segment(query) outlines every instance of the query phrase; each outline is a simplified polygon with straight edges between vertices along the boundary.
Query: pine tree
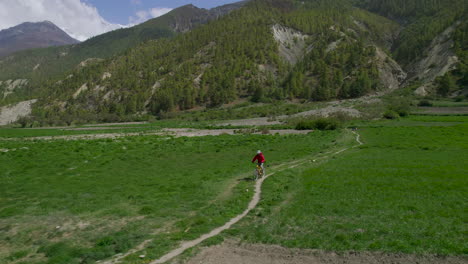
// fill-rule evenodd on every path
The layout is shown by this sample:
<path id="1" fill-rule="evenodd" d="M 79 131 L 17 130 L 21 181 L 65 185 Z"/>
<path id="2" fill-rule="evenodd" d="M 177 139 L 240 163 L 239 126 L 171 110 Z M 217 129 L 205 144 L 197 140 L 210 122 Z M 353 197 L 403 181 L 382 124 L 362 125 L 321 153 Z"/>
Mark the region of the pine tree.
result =
<path id="1" fill-rule="evenodd" d="M 452 91 L 456 88 L 456 84 L 453 78 L 450 73 L 446 73 L 438 82 L 437 91 L 438 94 L 442 96 L 446 96 Z"/>

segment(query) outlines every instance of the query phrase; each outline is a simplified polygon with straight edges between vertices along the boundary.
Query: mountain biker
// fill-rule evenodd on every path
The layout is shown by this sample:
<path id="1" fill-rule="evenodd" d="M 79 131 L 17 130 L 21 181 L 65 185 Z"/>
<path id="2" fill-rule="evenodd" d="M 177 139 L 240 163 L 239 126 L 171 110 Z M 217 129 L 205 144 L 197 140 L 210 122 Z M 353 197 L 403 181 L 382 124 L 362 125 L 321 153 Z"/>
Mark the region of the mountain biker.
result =
<path id="1" fill-rule="evenodd" d="M 258 149 L 256 156 L 252 159 L 252 163 L 254 163 L 256 160 L 258 164 L 262 169 L 263 171 L 263 175 L 265 175 L 264 165 L 265 161 L 266 161 L 264 156 L 262 152 L 259 150 Z"/>

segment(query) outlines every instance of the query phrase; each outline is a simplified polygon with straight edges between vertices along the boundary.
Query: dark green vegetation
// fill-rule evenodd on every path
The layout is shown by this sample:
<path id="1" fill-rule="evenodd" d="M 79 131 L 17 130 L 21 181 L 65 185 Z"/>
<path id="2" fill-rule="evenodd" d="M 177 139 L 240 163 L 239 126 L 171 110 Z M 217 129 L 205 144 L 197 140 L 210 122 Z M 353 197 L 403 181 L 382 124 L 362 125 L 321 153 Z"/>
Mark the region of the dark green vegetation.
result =
<path id="1" fill-rule="evenodd" d="M 457 28 L 454 34 L 454 40 L 455 52 L 459 59 L 458 68 L 436 80 L 437 84 L 437 93 L 442 96 L 446 96 L 455 91 L 460 87 L 467 89 L 468 87 L 468 24 L 468 20 L 464 19 Z"/>
<path id="2" fill-rule="evenodd" d="M 364 145 L 338 155 L 326 154 L 328 158 L 317 157 L 317 164 L 279 173 L 264 183 L 264 197 L 258 208 L 239 226 L 230 231 L 228 237 L 234 236 L 250 242 L 284 245 L 293 248 L 310 248 L 336 251 L 361 250 L 425 254 L 462 255 L 467 253 L 465 238 L 466 224 L 465 219 L 468 165 L 464 161 L 467 156 L 468 142 L 466 138 L 468 117 L 438 117 L 416 116 L 397 121 L 388 121 L 365 123 L 358 127 Z"/>
<path id="3" fill-rule="evenodd" d="M 398 39 L 394 44 L 393 48 L 396 60 L 404 64 L 410 63 L 415 59 L 423 55 L 423 47 L 427 47 L 432 40 L 440 33 L 453 24 L 462 17 L 466 15 L 466 2 L 458 0 L 413 0 L 409 1 L 403 0 L 355 0 L 357 5 L 377 13 L 381 14 L 386 17 L 394 19 L 401 22 L 405 27 Z"/>
<path id="4" fill-rule="evenodd" d="M 167 138 L 152 136 L 141 136 L 122 138 L 116 140 L 42 141 L 0 140 L 0 239 L 2 246 L 0 253 L 0 263 L 9 263 L 14 260 L 23 263 L 90 263 L 130 249 L 147 239 L 155 239 L 147 246 L 148 255 L 154 258 L 165 253 L 182 240 L 193 239 L 215 227 L 222 225 L 230 218 L 243 211 L 251 198 L 252 182 L 239 180 L 251 176 L 253 169 L 249 159 L 254 150 L 260 148 L 266 152 L 272 166 L 313 154 L 336 143 L 331 142 L 339 136 L 338 132 L 327 133 L 316 132 L 303 136 L 251 136 L 247 135 L 189 138 Z"/>

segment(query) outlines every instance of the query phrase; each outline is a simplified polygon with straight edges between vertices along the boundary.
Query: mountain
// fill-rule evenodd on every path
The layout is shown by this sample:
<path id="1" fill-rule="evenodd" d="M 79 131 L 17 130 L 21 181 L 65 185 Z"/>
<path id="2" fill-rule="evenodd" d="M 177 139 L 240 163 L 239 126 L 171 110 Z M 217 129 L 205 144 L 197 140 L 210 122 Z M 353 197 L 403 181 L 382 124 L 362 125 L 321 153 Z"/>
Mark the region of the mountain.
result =
<path id="1" fill-rule="evenodd" d="M 201 106 L 215 107 L 243 98 L 256 102 L 289 99 L 299 99 L 313 101 L 354 98 L 372 93 L 398 89 L 408 82 L 412 85 L 423 85 L 427 83 L 437 83 L 439 77 L 449 78 L 460 87 L 465 86 L 467 71 L 466 22 L 467 14 L 464 0 L 433 1 L 429 0 L 414 0 L 417 5 L 404 4 L 401 0 L 312 0 L 304 1 L 282 0 L 253 0 L 223 16 L 174 37 L 148 41 L 127 50 L 122 54 L 103 60 L 88 60 L 65 77 L 43 81 L 31 98 L 39 99 L 34 106 L 33 119 L 46 124 L 56 124 L 78 122 L 130 120 L 149 114 L 163 117 L 172 112 L 190 109 Z M 172 14 L 160 19 L 174 31 L 182 32 L 200 17 L 210 17 L 204 10 L 198 10 L 192 6 L 183 6 L 178 12 L 192 14 L 189 20 L 185 14 L 177 19 L 170 18 Z M 439 69 L 431 60 L 441 64 Z M 428 21 L 428 17 L 437 17 L 432 21 Z M 424 5 L 424 13 L 418 5 Z M 457 57 L 452 60 L 445 60 L 449 57 Z"/>
<path id="2" fill-rule="evenodd" d="M 0 57 L 2 57 L 21 50 L 54 46 L 60 46 L 79 43 L 79 40 L 74 39 L 54 24 L 48 21 L 34 23 L 28 22 L 6 29 L 0 31 Z"/>
<path id="3" fill-rule="evenodd" d="M 106 59 L 116 55 L 120 55 L 130 48 L 134 47 L 145 41 L 163 38 L 170 38 L 182 32 L 186 32 L 197 26 L 218 18 L 244 5 L 246 1 L 226 5 L 209 10 L 203 9 L 190 5 L 179 7 L 160 17 L 149 20 L 133 27 L 115 30 L 92 38 L 80 44 L 24 51 L 13 54 L 0 60 L 0 81 L 23 79 L 28 79 L 31 86 L 37 86 L 37 84 L 47 80 L 59 77 L 67 72 L 72 70 L 82 62 L 92 58 L 97 59 Z"/>

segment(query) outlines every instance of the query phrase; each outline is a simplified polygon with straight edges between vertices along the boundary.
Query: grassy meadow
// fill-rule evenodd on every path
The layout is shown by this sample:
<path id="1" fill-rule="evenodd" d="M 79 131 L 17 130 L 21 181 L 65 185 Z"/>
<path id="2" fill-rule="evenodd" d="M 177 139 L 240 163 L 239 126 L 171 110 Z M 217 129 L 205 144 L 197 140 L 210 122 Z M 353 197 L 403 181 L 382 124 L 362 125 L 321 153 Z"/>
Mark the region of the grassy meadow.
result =
<path id="1" fill-rule="evenodd" d="M 257 149 L 264 150 L 270 166 L 267 170 L 276 174 L 264 182 L 261 202 L 245 219 L 219 236 L 207 241 L 204 245 L 220 243 L 226 237 L 247 242 L 273 244 L 294 248 L 308 248 L 341 251 L 349 250 L 448 255 L 466 255 L 466 214 L 468 186 L 467 172 L 468 142 L 466 138 L 467 116 L 410 116 L 399 120 L 351 121 L 350 126 L 356 126 L 364 144 L 336 155 L 336 151 L 356 145 L 355 136 L 345 129 L 333 131 L 315 131 L 306 135 L 229 135 L 182 138 L 143 135 L 113 139 L 73 140 L 22 140 L 28 136 L 59 135 L 65 131 L 59 129 L 41 130 L 7 129 L 0 132 L 0 212 L 0 263 L 44 264 L 93 263 L 143 245 L 140 250 L 124 259 L 122 263 L 141 264 L 158 258 L 177 246 L 182 241 L 191 240 L 221 225 L 244 210 L 253 194 L 251 157 Z M 168 123 L 133 125 L 124 126 L 143 133 L 149 129 L 176 126 L 177 120 Z M 308 161 L 298 168 L 278 170 L 285 163 L 300 159 Z M 187 251 L 186 256 L 196 253 L 195 249 Z"/>
<path id="2" fill-rule="evenodd" d="M 468 255 L 466 240 L 467 229 L 466 216 L 468 185 L 468 163 L 467 116 L 445 117 L 412 116 L 401 120 L 362 123 L 359 130 L 364 145 L 338 155 L 318 156 L 315 163 L 301 168 L 281 172 L 265 182 L 263 199 L 253 213 L 239 225 L 227 232 L 226 237 L 235 238 L 254 243 L 276 244 L 294 248 L 310 248 L 337 251 L 349 250 L 448 255 Z"/>
<path id="3" fill-rule="evenodd" d="M 192 239 L 224 223 L 230 218 L 242 212 L 253 194 L 252 190 L 253 182 L 245 179 L 252 176 L 253 167 L 250 160 L 257 149 L 263 149 L 272 167 L 284 162 L 316 154 L 322 150 L 337 145 L 342 132 L 317 132 L 306 135 L 290 136 L 268 135 L 226 135 L 215 137 L 176 138 L 152 136 L 138 136 L 115 139 L 85 140 L 0 140 L 0 226 L 0 263 L 91 263 L 126 251 L 149 239 L 153 240 L 147 247 L 148 258 L 155 258 L 165 253 L 183 240 Z"/>

